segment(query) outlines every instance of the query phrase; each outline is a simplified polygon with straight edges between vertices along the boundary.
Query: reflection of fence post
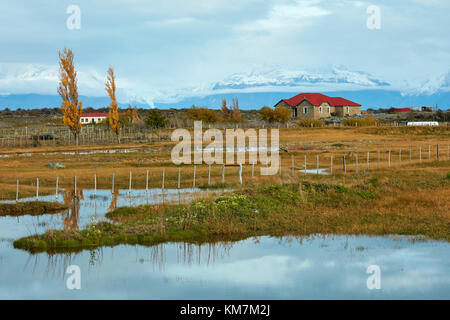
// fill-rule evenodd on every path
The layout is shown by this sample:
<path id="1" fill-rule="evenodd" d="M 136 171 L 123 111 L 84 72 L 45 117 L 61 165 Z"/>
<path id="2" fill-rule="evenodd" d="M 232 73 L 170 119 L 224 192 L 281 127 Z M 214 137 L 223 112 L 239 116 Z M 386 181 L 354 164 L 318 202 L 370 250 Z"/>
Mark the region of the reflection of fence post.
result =
<path id="1" fill-rule="evenodd" d="M 114 193 L 114 185 L 115 175 L 113 172 L 112 177 L 112 183 L 111 192 Z"/>
<path id="2" fill-rule="evenodd" d="M 94 174 L 94 196 L 96 196 L 96 192 L 97 184 L 96 174 Z"/>
<path id="3" fill-rule="evenodd" d="M 181 179 L 181 169 L 179 166 L 178 171 L 178 189 L 180 189 Z"/>
<path id="4" fill-rule="evenodd" d="M 16 184 L 16 202 L 18 201 L 19 195 L 19 179 L 17 179 Z"/>
<path id="5" fill-rule="evenodd" d="M 74 176 L 74 199 L 77 198 L 77 187 L 76 176 Z"/>
<path id="6" fill-rule="evenodd" d="M 238 173 L 239 177 L 239 183 L 242 184 L 242 164 L 240 163 L 239 165 L 239 169 Z"/>
<path id="7" fill-rule="evenodd" d="M 56 200 L 58 197 L 58 186 L 59 178 L 57 175 L 56 181 L 55 196 Z"/>
<path id="8" fill-rule="evenodd" d="M 226 182 L 225 181 L 225 164 L 223 164 L 222 167 L 222 183 Z"/>
<path id="9" fill-rule="evenodd" d="M 196 182 L 196 167 L 194 164 L 193 171 L 193 188 L 195 188 Z"/>
<path id="10" fill-rule="evenodd" d="M 36 183 L 36 199 L 39 200 L 39 178 L 37 178 Z"/>

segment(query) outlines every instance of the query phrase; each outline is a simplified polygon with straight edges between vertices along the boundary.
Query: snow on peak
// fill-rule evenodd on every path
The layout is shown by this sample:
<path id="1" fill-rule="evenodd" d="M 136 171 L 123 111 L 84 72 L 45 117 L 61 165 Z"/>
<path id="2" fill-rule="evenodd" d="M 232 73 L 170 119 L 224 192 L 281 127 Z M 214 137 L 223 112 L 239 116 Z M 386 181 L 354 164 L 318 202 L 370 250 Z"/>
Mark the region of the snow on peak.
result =
<path id="1" fill-rule="evenodd" d="M 213 90 L 234 89 L 242 89 L 264 87 L 296 87 L 304 85 L 321 85 L 338 84 L 353 85 L 359 87 L 372 87 L 389 86 L 389 83 L 376 79 L 367 73 L 358 71 L 351 71 L 344 67 L 340 66 L 333 66 L 330 71 L 324 72 L 310 72 L 299 70 L 286 70 L 274 68 L 262 71 L 252 71 L 245 73 L 236 73 L 213 85 Z"/>

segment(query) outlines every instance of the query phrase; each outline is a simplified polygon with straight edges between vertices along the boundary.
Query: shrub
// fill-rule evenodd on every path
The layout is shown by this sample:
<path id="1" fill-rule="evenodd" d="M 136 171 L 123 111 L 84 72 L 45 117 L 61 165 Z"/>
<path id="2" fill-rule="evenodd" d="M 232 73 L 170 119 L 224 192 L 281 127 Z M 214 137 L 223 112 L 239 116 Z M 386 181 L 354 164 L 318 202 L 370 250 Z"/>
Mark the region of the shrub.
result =
<path id="1" fill-rule="evenodd" d="M 368 118 L 364 119 L 346 119 L 341 122 L 344 126 L 359 126 L 357 127 L 364 126 L 373 126 L 377 124 L 378 120 L 377 120 L 373 118 Z"/>
<path id="2" fill-rule="evenodd" d="M 160 128 L 165 126 L 167 122 L 167 120 L 165 116 L 159 110 L 155 109 L 151 109 L 148 114 L 146 118 L 146 122 L 150 127 L 155 128 Z"/>
<path id="3" fill-rule="evenodd" d="M 198 121 L 203 121 L 208 123 L 212 123 L 220 121 L 220 117 L 216 111 L 203 107 L 196 107 L 194 104 L 188 111 L 188 116 L 191 120 Z"/>
<path id="4" fill-rule="evenodd" d="M 323 127 L 325 124 L 325 122 L 320 120 L 310 119 L 303 119 L 298 121 L 298 125 L 302 127 Z"/>

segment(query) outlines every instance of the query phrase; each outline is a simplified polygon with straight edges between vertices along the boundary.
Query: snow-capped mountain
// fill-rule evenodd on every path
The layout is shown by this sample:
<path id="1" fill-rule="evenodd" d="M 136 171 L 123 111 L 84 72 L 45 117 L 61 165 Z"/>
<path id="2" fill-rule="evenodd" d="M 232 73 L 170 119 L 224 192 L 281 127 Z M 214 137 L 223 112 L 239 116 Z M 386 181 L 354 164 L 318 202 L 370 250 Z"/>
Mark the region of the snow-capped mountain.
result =
<path id="1" fill-rule="evenodd" d="M 450 70 L 449 72 L 441 74 L 441 75 L 435 78 L 426 81 L 416 88 L 412 89 L 410 93 L 415 95 L 420 94 L 426 94 L 430 95 L 439 92 L 446 92 L 450 91 Z"/>
<path id="2" fill-rule="evenodd" d="M 288 87 L 315 86 L 350 85 L 359 88 L 373 88 L 389 86 L 388 82 L 377 79 L 367 73 L 358 71 L 353 71 L 341 66 L 334 66 L 329 72 L 311 72 L 303 71 L 274 69 L 263 71 L 253 71 L 246 73 L 240 73 L 234 74 L 216 83 L 212 86 L 212 90 L 241 89 L 268 87 Z"/>

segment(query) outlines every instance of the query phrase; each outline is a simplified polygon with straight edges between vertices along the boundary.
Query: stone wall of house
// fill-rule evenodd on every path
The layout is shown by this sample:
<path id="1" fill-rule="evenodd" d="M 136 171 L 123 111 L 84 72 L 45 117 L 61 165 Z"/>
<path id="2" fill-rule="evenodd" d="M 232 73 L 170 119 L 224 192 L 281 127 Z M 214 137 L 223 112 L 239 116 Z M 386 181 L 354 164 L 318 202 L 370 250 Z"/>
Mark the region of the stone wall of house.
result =
<path id="1" fill-rule="evenodd" d="M 326 102 L 322 103 L 321 106 L 314 106 L 306 100 L 305 100 L 295 107 L 290 107 L 285 101 L 281 101 L 275 105 L 275 108 L 283 106 L 292 110 L 292 119 L 314 119 L 329 118 L 334 114 L 339 117 L 358 115 L 362 114 L 361 113 L 361 107 L 349 106 L 347 112 L 347 106 L 341 107 L 343 106 L 337 107 L 331 106 Z M 297 110 L 297 118 L 294 117 L 294 108 L 298 109 Z M 322 112 L 319 111 L 322 109 Z"/>
<path id="2" fill-rule="evenodd" d="M 338 117 L 352 116 L 361 114 L 361 107 L 359 106 L 337 106 L 339 107 L 335 107 L 335 112 Z"/>

